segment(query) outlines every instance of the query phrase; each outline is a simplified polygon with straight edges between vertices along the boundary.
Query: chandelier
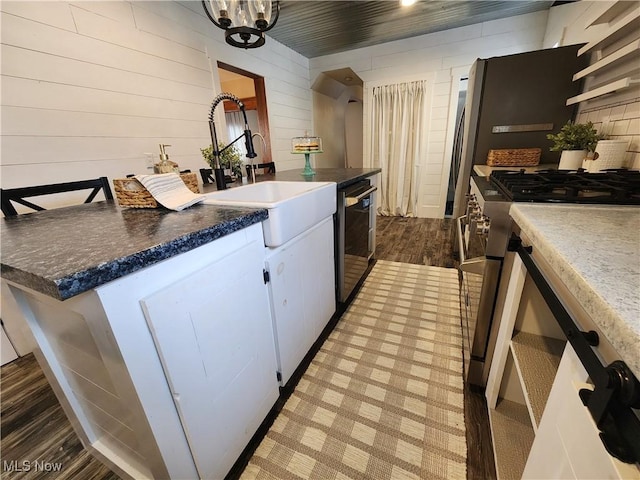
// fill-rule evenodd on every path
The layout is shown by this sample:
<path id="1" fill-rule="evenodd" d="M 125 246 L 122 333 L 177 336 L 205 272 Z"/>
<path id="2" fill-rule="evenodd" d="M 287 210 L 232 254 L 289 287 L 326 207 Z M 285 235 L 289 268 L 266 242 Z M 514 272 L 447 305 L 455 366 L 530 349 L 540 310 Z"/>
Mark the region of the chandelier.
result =
<path id="1" fill-rule="evenodd" d="M 202 4 L 206 14 L 210 21 L 225 31 L 225 39 L 227 43 L 233 46 L 246 49 L 259 47 L 265 44 L 265 32 L 274 27 L 278 19 L 280 11 L 279 1 L 275 1 L 275 16 L 271 22 L 273 6 L 271 0 L 202 0 Z M 212 14 L 207 7 L 208 2 L 211 9 Z"/>

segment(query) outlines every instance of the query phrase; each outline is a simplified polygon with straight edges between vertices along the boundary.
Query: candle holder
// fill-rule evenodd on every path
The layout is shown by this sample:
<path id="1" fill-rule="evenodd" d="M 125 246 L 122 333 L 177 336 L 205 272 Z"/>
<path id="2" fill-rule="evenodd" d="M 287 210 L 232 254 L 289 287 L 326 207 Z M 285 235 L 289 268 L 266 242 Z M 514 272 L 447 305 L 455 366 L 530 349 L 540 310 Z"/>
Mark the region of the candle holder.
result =
<path id="1" fill-rule="evenodd" d="M 305 133 L 305 136 L 292 138 L 291 147 L 291 153 L 296 154 L 305 154 L 305 165 L 301 175 L 307 177 L 315 175 L 316 172 L 312 169 L 310 162 L 310 155 L 313 153 L 323 153 L 322 148 L 322 142 L 320 137 L 314 136 L 310 136 Z"/>

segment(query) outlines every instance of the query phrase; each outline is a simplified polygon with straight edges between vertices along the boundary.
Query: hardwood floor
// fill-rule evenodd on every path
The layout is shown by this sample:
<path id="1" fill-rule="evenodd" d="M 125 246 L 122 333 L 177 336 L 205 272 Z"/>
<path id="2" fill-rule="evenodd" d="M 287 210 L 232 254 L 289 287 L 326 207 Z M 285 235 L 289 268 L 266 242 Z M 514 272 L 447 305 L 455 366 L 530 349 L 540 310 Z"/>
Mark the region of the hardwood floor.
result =
<path id="1" fill-rule="evenodd" d="M 118 480 L 117 476 L 85 451 L 72 429 L 33 355 L 27 355 L 1 368 L 1 428 L 2 479 L 65 479 Z M 453 255 L 454 229 L 453 220 L 446 220 L 392 217 L 378 217 L 376 258 L 393 261 L 447 267 L 457 267 L 457 261 Z M 486 404 L 483 393 L 465 387 L 465 419 L 468 446 L 467 477 L 471 479 L 489 479 L 496 478 Z M 7 471 L 10 461 L 48 462 L 55 467 L 56 463 L 61 464 L 61 471 L 54 474 L 44 471 L 34 472 L 33 463 L 31 471 Z"/>
<path id="2" fill-rule="evenodd" d="M 455 241 L 454 224 L 452 219 L 433 219 L 377 216 L 376 255 L 377 259 L 450 268 L 457 267 L 458 263 L 453 256 L 453 245 Z"/>
<path id="3" fill-rule="evenodd" d="M 1 367 L 1 444 L 2 462 L 0 466 L 1 476 L 4 480 L 31 479 L 47 479 L 118 480 L 118 476 L 84 450 L 83 446 L 73 430 L 33 354 L 29 354 Z"/>

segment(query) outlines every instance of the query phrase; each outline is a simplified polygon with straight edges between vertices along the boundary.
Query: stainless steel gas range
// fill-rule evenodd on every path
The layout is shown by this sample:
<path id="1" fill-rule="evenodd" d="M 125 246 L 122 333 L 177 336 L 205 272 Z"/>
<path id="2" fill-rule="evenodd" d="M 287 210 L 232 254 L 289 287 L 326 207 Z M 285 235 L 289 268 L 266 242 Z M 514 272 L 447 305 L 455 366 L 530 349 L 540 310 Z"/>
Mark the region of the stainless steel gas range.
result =
<path id="1" fill-rule="evenodd" d="M 496 340 L 499 307 L 496 303 L 500 282 L 502 267 L 512 226 L 509 209 L 513 201 L 572 203 L 640 205 L 640 171 L 619 170 L 594 173 L 580 171 L 543 170 L 535 172 L 526 172 L 522 170 L 493 171 L 490 177 L 471 176 L 470 187 L 465 214 L 457 219 L 457 231 L 461 278 L 461 309 L 464 339 L 465 377 L 470 384 L 485 386 Z"/>

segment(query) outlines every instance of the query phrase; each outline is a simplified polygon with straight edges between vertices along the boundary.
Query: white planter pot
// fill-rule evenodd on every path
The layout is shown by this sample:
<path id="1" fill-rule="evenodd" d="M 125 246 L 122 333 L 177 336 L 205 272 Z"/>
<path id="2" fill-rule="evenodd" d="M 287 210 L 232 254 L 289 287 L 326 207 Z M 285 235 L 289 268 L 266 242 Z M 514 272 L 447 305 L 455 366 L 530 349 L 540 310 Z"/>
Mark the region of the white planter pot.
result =
<path id="1" fill-rule="evenodd" d="M 576 170 L 582 168 L 583 162 L 587 155 L 588 151 L 586 150 L 566 150 L 562 152 L 558 168 L 560 170 Z"/>

